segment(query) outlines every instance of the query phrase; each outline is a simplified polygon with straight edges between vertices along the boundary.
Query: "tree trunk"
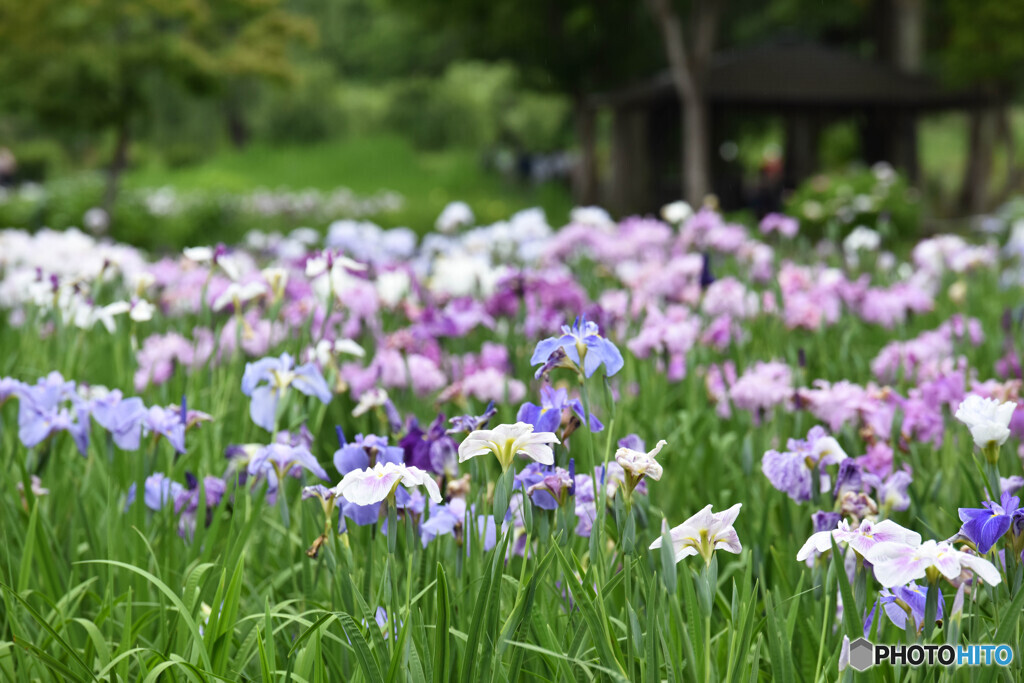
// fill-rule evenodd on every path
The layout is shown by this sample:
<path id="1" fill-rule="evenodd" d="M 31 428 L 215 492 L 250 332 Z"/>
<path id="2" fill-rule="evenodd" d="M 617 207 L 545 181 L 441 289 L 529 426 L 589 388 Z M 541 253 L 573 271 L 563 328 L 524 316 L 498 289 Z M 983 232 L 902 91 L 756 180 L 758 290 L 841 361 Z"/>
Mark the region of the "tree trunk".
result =
<path id="1" fill-rule="evenodd" d="M 109 217 L 112 217 L 114 205 L 118 193 L 120 177 L 127 165 L 128 150 L 130 142 L 130 129 L 128 120 L 125 116 L 118 124 L 114 155 L 108 168 L 106 185 L 102 207 Z"/>
<path id="2" fill-rule="evenodd" d="M 230 97 L 225 105 L 225 120 L 229 138 L 236 149 L 241 149 L 245 147 L 249 140 L 250 134 L 248 126 L 245 120 L 243 110 L 234 98 Z"/>
<path id="3" fill-rule="evenodd" d="M 1000 145 L 1006 149 L 1006 178 L 998 197 L 998 202 L 1003 202 L 1019 190 L 1024 180 L 1024 169 L 1017 164 L 1015 141 L 1009 107 L 1005 104 L 999 107 L 997 133 Z"/>
<path id="4" fill-rule="evenodd" d="M 594 109 L 589 107 L 582 96 L 577 96 L 575 103 L 575 122 L 580 152 L 574 175 L 574 188 L 575 200 L 578 205 L 585 206 L 594 204 L 597 200 L 596 155 L 596 118 Z"/>
<path id="5" fill-rule="evenodd" d="M 981 107 L 970 112 L 969 127 L 969 146 L 960 200 L 960 210 L 972 214 L 984 213 L 988 199 L 989 181 L 992 169 L 996 124 L 996 109 L 989 107 Z"/>
<path id="6" fill-rule="evenodd" d="M 922 68 L 924 52 L 925 0 L 895 0 L 893 30 L 894 34 L 893 63 L 908 73 L 919 73 Z"/>
<path id="7" fill-rule="evenodd" d="M 692 18 L 694 29 L 692 53 L 687 50 L 682 23 L 670 0 L 646 0 L 661 33 L 674 85 L 680 100 L 682 120 L 682 160 L 683 181 L 682 190 L 685 198 L 693 205 L 700 205 L 710 190 L 710 121 L 703 86 L 704 71 L 713 49 L 720 4 L 719 0 L 699 0 L 693 3 Z"/>
<path id="8" fill-rule="evenodd" d="M 699 90 L 681 97 L 683 124 L 682 138 L 683 188 L 685 198 L 694 206 L 699 206 L 710 191 L 709 146 L 710 130 L 707 104 Z"/>

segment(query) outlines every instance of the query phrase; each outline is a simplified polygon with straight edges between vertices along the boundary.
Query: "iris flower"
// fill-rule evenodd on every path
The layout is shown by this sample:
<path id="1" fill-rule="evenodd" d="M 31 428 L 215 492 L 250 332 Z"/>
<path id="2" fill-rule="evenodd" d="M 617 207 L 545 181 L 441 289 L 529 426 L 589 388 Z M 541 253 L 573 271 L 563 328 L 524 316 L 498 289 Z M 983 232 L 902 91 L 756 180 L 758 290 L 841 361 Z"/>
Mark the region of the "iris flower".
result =
<path id="1" fill-rule="evenodd" d="M 993 585 L 1000 583 L 1001 577 L 997 568 L 988 560 L 956 549 L 950 543 L 928 540 L 918 546 L 895 542 L 883 542 L 876 545 L 868 552 L 866 559 L 872 563 L 876 579 L 885 587 L 891 588 L 908 584 L 926 577 L 935 578 L 940 575 L 951 581 L 959 577 L 964 570 L 969 570 L 988 584 Z"/>
<path id="2" fill-rule="evenodd" d="M 303 468 L 323 480 L 329 479 L 327 473 L 308 449 L 303 446 L 294 446 L 283 443 L 274 443 L 264 447 L 252 457 L 248 465 L 248 475 L 253 476 L 262 476 L 271 481 L 272 488 L 276 488 L 274 484 L 288 474 L 297 476 Z"/>
<path id="3" fill-rule="evenodd" d="M 399 464 L 378 462 L 374 467 L 349 472 L 335 488 L 335 493 L 355 505 L 369 505 L 382 502 L 394 494 L 399 485 L 409 488 L 424 486 L 431 500 L 438 504 L 442 500 L 438 485 L 431 475 L 419 468 Z"/>
<path id="4" fill-rule="evenodd" d="M 567 325 L 562 326 L 562 336 L 545 339 L 538 343 L 531 358 L 531 365 L 543 365 L 557 349 L 563 349 L 568 359 L 587 377 L 591 377 L 600 365 L 604 364 L 608 377 L 616 374 L 624 365 L 623 357 L 617 347 L 610 341 L 600 335 L 598 326 L 595 322 L 587 320 L 585 316 L 579 316 L 571 327 Z"/>
<path id="5" fill-rule="evenodd" d="M 72 437 L 81 455 L 85 456 L 88 448 L 90 430 L 88 404 L 76 393 L 74 381 L 65 381 L 60 373 L 52 372 L 46 377 L 41 379 L 34 385 L 23 385 L 18 392 L 19 400 L 19 438 L 25 447 L 32 448 L 58 431 L 67 431 Z"/>
<path id="6" fill-rule="evenodd" d="M 627 490 L 630 494 L 645 477 L 654 480 L 660 480 L 663 473 L 663 467 L 655 459 L 658 454 L 667 443 L 665 440 L 660 440 L 652 451 L 646 452 L 626 447 L 619 447 L 615 454 L 615 460 L 622 468 L 626 476 Z"/>
<path id="7" fill-rule="evenodd" d="M 492 453 L 496 456 L 504 472 L 511 465 L 515 455 L 519 454 L 524 455 L 544 465 L 554 465 L 554 456 L 551 444 L 561 443 L 556 435 L 550 432 L 534 432 L 534 426 L 517 421 L 514 425 L 500 425 L 492 430 L 477 430 L 469 434 L 459 447 L 459 463 L 477 456 Z"/>
<path id="8" fill-rule="evenodd" d="M 523 404 L 520 408 L 517 415 L 517 421 L 532 424 L 539 432 L 556 432 L 561 425 L 564 411 L 569 408 L 582 420 L 584 416 L 584 410 L 580 399 L 569 399 L 567 390 L 563 388 L 556 389 L 550 386 L 546 385 L 541 388 L 541 404 L 537 405 L 529 402 Z M 592 432 L 602 431 L 604 427 L 602 423 L 591 413 L 589 417 L 589 426 Z"/>
<path id="9" fill-rule="evenodd" d="M 984 449 L 1002 445 L 1010 435 L 1009 425 L 1017 405 L 1015 402 L 1000 402 L 996 399 L 986 398 L 973 394 L 967 396 L 957 409 L 955 415 L 956 419 L 963 423 L 969 428 L 975 443 L 979 448 Z"/>
<path id="10" fill-rule="evenodd" d="M 862 556 L 866 556 L 875 545 L 882 542 L 895 542 L 910 545 L 919 545 L 922 539 L 918 533 L 904 528 L 891 520 L 884 520 L 874 523 L 866 519 L 853 529 L 847 520 L 839 521 L 836 527 L 830 530 L 820 531 L 811 535 L 799 551 L 796 557 L 797 561 L 803 561 L 811 555 L 812 550 L 823 553 L 831 549 L 833 538 L 837 545 L 846 543 Z"/>
<path id="11" fill-rule="evenodd" d="M 971 540 L 982 555 L 987 554 L 992 547 L 1010 528 L 1015 514 L 1021 509 L 1019 497 L 1012 495 L 1008 492 L 1004 492 L 999 503 L 991 501 L 985 501 L 982 508 L 959 508 L 959 515 L 962 522 L 961 534 Z"/>
<path id="12" fill-rule="evenodd" d="M 294 368 L 294 359 L 289 354 L 285 353 L 278 358 L 268 357 L 246 365 L 241 384 L 242 393 L 252 398 L 250 405 L 250 416 L 254 423 L 268 431 L 273 431 L 278 404 L 290 387 L 308 396 L 314 396 L 326 405 L 331 399 L 331 392 L 325 380 L 315 364 L 307 363 Z"/>
<path id="13" fill-rule="evenodd" d="M 677 563 L 686 557 L 699 554 L 709 565 L 715 551 L 721 549 L 738 555 L 742 550 L 741 542 L 733 526 L 743 504 L 738 503 L 723 512 L 713 513 L 710 504 L 680 525 L 670 530 L 670 534 Z M 662 537 L 658 537 L 650 546 L 652 550 L 662 547 Z"/>
<path id="14" fill-rule="evenodd" d="M 916 628 L 916 632 L 920 633 L 924 624 L 928 589 L 927 585 L 920 585 L 916 583 L 911 583 L 906 586 L 900 586 L 889 589 L 883 589 L 879 594 L 878 602 L 891 622 L 899 629 L 905 631 L 908 617 L 912 617 Z M 866 635 L 870 633 L 877 607 L 877 603 L 872 609 L 865 622 L 864 631 Z M 944 615 L 944 600 L 940 591 L 935 620 L 942 620 Z"/>

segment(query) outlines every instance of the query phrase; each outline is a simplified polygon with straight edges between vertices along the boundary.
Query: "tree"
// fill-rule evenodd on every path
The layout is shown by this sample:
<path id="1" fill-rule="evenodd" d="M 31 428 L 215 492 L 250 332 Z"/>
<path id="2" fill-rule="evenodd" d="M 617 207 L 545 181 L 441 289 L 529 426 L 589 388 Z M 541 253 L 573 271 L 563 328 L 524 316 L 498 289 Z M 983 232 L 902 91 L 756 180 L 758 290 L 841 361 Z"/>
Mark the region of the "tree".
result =
<path id="1" fill-rule="evenodd" d="M 74 130 L 96 135 L 112 130 L 115 138 L 103 206 L 110 211 L 116 196 L 119 178 L 127 163 L 133 121 L 150 106 L 145 85 L 154 78 L 177 82 L 193 95 L 212 95 L 232 79 L 248 77 L 287 79 L 292 74 L 287 52 L 294 41 L 315 38 L 315 27 L 309 22 L 279 8 L 277 0 L 82 0 L 71 4 L 60 0 L 0 0 L 0 82 L 5 83 L 1 97 L 6 106 L 32 114 L 43 124 L 62 131 Z"/>
<path id="2" fill-rule="evenodd" d="M 587 97 L 597 91 L 618 87 L 638 77 L 650 75 L 663 61 L 651 38 L 650 22 L 640 3 L 605 0 L 389 0 L 395 5 L 418 17 L 424 27 L 443 26 L 457 36 L 466 55 L 484 60 L 510 60 L 517 65 L 528 87 L 565 94 L 573 98 L 580 155 L 575 181 L 577 202 L 592 203 L 596 196 L 596 141 L 597 127 L 592 107 L 587 106 Z"/>
<path id="3" fill-rule="evenodd" d="M 976 213 L 983 211 L 989 200 L 989 182 L 996 144 L 1001 139 L 1007 154 L 1007 180 L 1002 194 L 1006 194 L 1024 181 L 1024 170 L 1017 166 L 1013 153 L 1015 145 L 1006 104 L 1020 89 L 1022 83 L 1021 66 L 1024 62 L 1024 43 L 1019 39 L 1024 30 L 1024 3 L 1001 0 L 947 0 L 945 4 L 946 42 L 943 54 L 943 66 L 947 79 L 956 85 L 973 87 L 1003 105 L 977 108 L 971 112 L 968 137 L 969 145 L 960 200 L 960 209 Z"/>
<path id="4" fill-rule="evenodd" d="M 646 0 L 660 31 L 673 82 L 682 107 L 682 146 L 683 194 L 691 203 L 699 204 L 710 191 L 709 146 L 710 131 L 708 119 L 709 115 L 704 85 L 706 70 L 714 49 L 722 2 L 718 0 L 695 0 L 691 5 L 688 36 L 672 0 Z"/>

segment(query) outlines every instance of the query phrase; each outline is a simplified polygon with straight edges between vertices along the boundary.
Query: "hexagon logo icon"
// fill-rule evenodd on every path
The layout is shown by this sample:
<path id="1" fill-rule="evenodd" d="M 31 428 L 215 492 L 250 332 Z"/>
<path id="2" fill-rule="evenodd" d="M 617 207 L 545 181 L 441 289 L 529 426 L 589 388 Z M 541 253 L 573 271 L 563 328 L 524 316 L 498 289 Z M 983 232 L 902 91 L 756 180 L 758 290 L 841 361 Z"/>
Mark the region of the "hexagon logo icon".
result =
<path id="1" fill-rule="evenodd" d="M 874 665 L 874 648 L 871 642 L 864 638 L 858 638 L 850 643 L 849 658 L 850 666 L 858 672 L 862 672 Z"/>

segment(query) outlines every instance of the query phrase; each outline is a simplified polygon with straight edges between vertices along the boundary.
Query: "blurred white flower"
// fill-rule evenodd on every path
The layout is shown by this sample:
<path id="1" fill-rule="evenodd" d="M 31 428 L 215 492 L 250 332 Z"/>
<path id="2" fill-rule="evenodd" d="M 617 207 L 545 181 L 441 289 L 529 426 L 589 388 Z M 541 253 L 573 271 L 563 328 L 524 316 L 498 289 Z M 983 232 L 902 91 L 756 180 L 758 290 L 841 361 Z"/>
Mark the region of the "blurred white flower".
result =
<path id="1" fill-rule="evenodd" d="M 678 200 L 662 207 L 661 212 L 662 217 L 667 223 L 679 226 L 692 216 L 694 212 L 690 204 L 682 200 Z"/>
<path id="2" fill-rule="evenodd" d="M 474 223 L 475 217 L 469 205 L 461 201 L 455 201 L 450 203 L 446 206 L 438 217 L 435 223 L 435 229 L 441 233 L 450 234 L 455 232 L 461 227 L 469 227 Z"/>
<path id="3" fill-rule="evenodd" d="M 240 284 L 236 282 L 232 282 L 215 300 L 212 306 L 213 310 L 218 311 L 222 310 L 229 305 L 234 305 L 235 309 L 240 309 L 242 305 L 267 293 L 268 289 L 264 283 L 257 281 L 253 281 L 245 284 Z"/>
<path id="4" fill-rule="evenodd" d="M 607 211 L 600 207 L 594 206 L 578 207 L 572 209 L 570 215 L 570 222 L 576 224 L 588 225 L 593 227 L 605 229 L 613 227 L 615 222 Z"/>
<path id="5" fill-rule="evenodd" d="M 955 414 L 955 418 L 967 426 L 970 431 L 975 443 L 979 448 L 984 449 L 993 445 L 1000 446 L 1006 441 L 1010 434 L 1008 427 L 1017 406 L 1016 402 L 1004 402 L 972 394 L 967 396 L 958 408 Z"/>
<path id="6" fill-rule="evenodd" d="M 388 400 L 388 393 L 383 389 L 378 387 L 374 387 L 362 393 L 356 406 L 352 412 L 353 417 L 358 417 L 366 413 L 373 408 L 384 406 Z"/>
<path id="7" fill-rule="evenodd" d="M 94 207 L 87 210 L 83 217 L 83 224 L 86 229 L 95 234 L 102 234 L 109 228 L 110 220 L 109 216 L 104 209 L 98 207 Z"/>
<path id="8" fill-rule="evenodd" d="M 148 321 L 152 319 L 156 308 L 148 301 L 144 299 L 136 299 L 132 301 L 129 316 L 133 321 L 142 322 Z"/>

